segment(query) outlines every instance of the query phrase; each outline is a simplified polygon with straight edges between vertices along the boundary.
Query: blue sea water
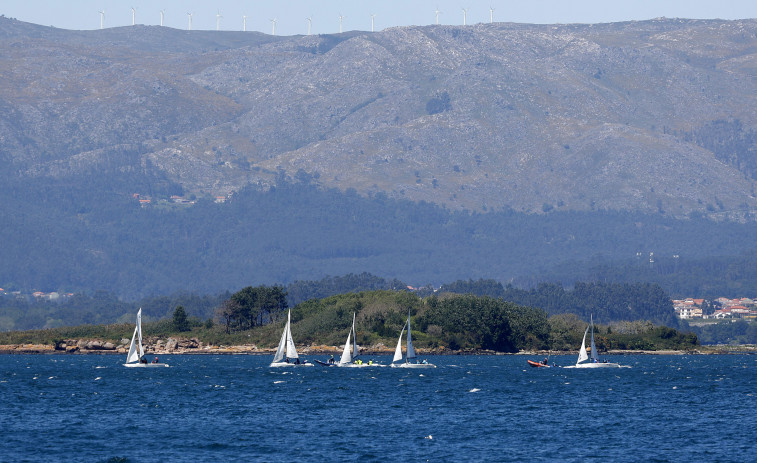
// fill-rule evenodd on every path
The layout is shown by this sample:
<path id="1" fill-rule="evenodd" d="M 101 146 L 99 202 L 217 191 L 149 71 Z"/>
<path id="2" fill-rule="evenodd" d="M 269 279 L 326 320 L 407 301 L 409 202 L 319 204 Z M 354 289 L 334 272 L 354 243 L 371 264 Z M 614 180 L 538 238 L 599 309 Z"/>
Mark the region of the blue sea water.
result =
<path id="1" fill-rule="evenodd" d="M 160 357 L 171 369 L 124 369 L 121 355 L 0 355 L 0 461 L 172 462 L 197 461 L 488 461 L 656 461 L 757 462 L 757 355 L 684 356 L 619 356 L 612 359 L 633 368 L 588 370 L 529 368 L 524 356 L 454 356 L 428 357 L 439 368 L 432 370 L 377 368 L 268 368 L 270 357 L 247 355 L 181 355 Z M 552 364 L 573 364 L 574 356 L 551 356 Z M 376 356 L 376 360 L 388 364 L 389 357 Z"/>

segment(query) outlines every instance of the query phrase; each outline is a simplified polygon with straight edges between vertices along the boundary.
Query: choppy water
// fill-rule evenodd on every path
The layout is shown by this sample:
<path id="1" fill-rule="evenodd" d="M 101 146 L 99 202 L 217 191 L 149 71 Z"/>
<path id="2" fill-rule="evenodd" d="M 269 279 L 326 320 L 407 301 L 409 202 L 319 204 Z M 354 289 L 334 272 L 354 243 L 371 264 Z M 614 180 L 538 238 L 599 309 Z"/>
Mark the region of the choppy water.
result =
<path id="1" fill-rule="evenodd" d="M 122 356 L 0 355 L 0 461 L 271 461 L 720 461 L 757 462 L 757 356 L 622 356 L 613 359 L 634 368 L 588 370 L 534 369 L 527 366 L 525 356 L 429 357 L 440 367 L 434 370 L 313 368 L 268 369 L 270 358 L 258 356 L 162 356 L 171 369 L 128 369 L 121 366 Z M 575 357 L 552 357 L 553 363 L 569 365 Z M 387 364 L 389 357 L 373 357 Z"/>

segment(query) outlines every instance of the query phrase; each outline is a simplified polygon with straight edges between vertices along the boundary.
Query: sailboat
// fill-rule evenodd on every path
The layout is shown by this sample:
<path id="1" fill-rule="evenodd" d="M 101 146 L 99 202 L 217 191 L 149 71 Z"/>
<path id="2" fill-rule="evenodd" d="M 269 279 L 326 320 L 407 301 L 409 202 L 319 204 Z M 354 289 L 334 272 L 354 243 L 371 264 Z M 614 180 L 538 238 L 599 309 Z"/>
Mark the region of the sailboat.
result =
<path id="1" fill-rule="evenodd" d="M 287 323 L 284 330 L 273 360 L 269 367 L 307 366 L 313 366 L 313 364 L 305 362 L 301 363 L 292 338 L 291 331 L 291 311 L 288 311 Z"/>
<path id="2" fill-rule="evenodd" d="M 391 367 L 400 368 L 436 368 L 435 365 L 428 363 L 410 363 L 411 360 L 416 358 L 415 352 L 412 344 L 411 333 L 410 316 L 408 313 L 408 318 L 406 324 L 403 328 L 398 341 Z M 401 362 L 403 358 L 401 346 L 405 327 L 407 327 L 407 346 L 405 360 L 404 364 Z"/>
<path id="3" fill-rule="evenodd" d="M 600 362 L 597 355 L 597 351 L 594 339 L 593 322 L 593 314 L 590 320 L 590 324 L 587 328 L 584 334 L 581 347 L 576 364 L 573 366 L 568 366 L 564 368 L 618 368 L 622 366 L 620 364 L 608 362 Z M 591 328 L 591 362 L 586 362 L 589 358 L 586 347 L 586 336 Z"/>
<path id="4" fill-rule="evenodd" d="M 351 330 L 346 341 L 342 355 L 336 366 L 341 367 L 361 367 L 384 366 L 379 364 L 371 362 L 369 363 L 364 363 L 360 360 L 358 360 L 359 354 L 359 348 L 357 344 L 355 326 L 355 313 L 353 313 L 353 322 Z"/>
<path id="5" fill-rule="evenodd" d="M 123 366 L 128 367 L 152 368 L 157 367 L 169 367 L 169 365 L 164 363 L 146 363 L 141 361 L 145 356 L 142 343 L 141 318 L 141 307 L 137 314 L 135 330 L 132 337 L 126 362 Z"/>

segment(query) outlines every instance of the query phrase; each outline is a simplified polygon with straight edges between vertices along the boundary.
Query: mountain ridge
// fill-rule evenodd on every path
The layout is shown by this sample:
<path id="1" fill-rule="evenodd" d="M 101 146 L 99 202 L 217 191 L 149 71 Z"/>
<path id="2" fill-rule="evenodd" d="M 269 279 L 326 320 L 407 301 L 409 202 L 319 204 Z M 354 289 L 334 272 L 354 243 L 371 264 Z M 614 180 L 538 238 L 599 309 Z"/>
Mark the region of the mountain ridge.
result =
<path id="1" fill-rule="evenodd" d="M 150 26 L 123 27 L 98 31 L 64 31 L 0 17 L 3 86 L 0 90 L 1 153 L 22 177 L 67 177 L 85 172 L 155 171 L 191 194 L 224 195 L 252 184 L 264 189 L 304 173 L 324 188 L 353 189 L 364 196 L 383 192 L 394 198 L 432 202 L 448 208 L 487 211 L 508 208 L 532 214 L 559 210 L 626 210 L 686 217 L 693 212 L 733 220 L 749 219 L 757 207 L 754 190 L 757 171 L 740 161 L 726 162 L 692 136 L 719 121 L 739 121 L 740 131 L 726 135 L 735 140 L 749 139 L 757 128 L 755 89 L 757 70 L 757 21 L 668 19 L 592 25 L 479 24 L 471 26 L 418 26 L 390 28 L 381 32 L 281 37 L 258 33 L 186 31 Z M 754 156 L 754 142 L 738 145 L 742 157 Z"/>

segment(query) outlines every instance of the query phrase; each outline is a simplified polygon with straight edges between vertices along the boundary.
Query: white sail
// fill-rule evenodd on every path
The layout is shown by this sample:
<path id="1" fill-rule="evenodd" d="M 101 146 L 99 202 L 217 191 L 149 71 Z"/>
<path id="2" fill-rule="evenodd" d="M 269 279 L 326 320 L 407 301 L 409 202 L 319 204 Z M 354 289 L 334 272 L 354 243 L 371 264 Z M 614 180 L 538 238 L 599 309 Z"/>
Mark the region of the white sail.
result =
<path id="1" fill-rule="evenodd" d="M 154 362 L 150 363 L 142 363 L 144 355 L 145 355 L 142 343 L 141 316 L 141 308 L 140 308 L 137 315 L 135 330 L 132 337 L 126 362 L 124 366 L 131 368 L 142 368 L 169 367 L 168 364 L 158 362 L 156 357 Z"/>
<path id="2" fill-rule="evenodd" d="M 596 347 L 594 339 L 593 326 L 593 316 L 592 314 L 591 321 L 591 356 L 592 362 L 597 363 L 598 361 L 598 357 L 596 351 Z"/>
<path id="3" fill-rule="evenodd" d="M 402 360 L 402 353 L 401 346 L 402 338 L 404 334 L 405 326 L 403 326 L 401 334 L 398 341 L 394 356 L 392 362 L 396 362 Z"/>
<path id="4" fill-rule="evenodd" d="M 139 355 L 137 351 L 136 342 L 138 328 L 136 326 L 132 337 L 126 362 L 128 363 L 139 362 Z"/>
<path id="5" fill-rule="evenodd" d="M 282 336 L 279 343 L 272 363 L 276 363 L 282 361 L 284 357 L 286 347 L 289 322 L 287 322 L 287 325 L 283 331 Z"/>
<path id="6" fill-rule="evenodd" d="M 352 362 L 351 347 L 351 330 L 349 334 L 348 332 L 348 337 L 341 357 L 339 363 L 341 365 L 348 364 Z"/>
<path id="7" fill-rule="evenodd" d="M 416 358 L 415 352 L 412 343 L 411 334 L 410 315 L 408 315 L 407 328 L 408 326 L 407 335 L 407 357 L 406 355 L 407 360 L 413 359 Z"/>
<path id="8" fill-rule="evenodd" d="M 144 356 L 144 352 L 142 342 L 141 318 L 141 307 L 138 311 L 137 318 L 138 343 L 138 346 L 140 358 Z"/>
<path id="9" fill-rule="evenodd" d="M 353 313 L 352 337 L 353 338 L 352 355 L 352 359 L 355 360 L 358 356 L 359 358 L 359 348 L 357 344 L 357 339 L 355 327 L 355 313 Z"/>
<path id="10" fill-rule="evenodd" d="M 287 357 L 296 359 L 298 358 L 298 354 L 296 350 L 295 345 L 291 333 L 290 311 L 288 314 L 288 320 L 286 328 L 287 336 L 287 345 L 286 347 Z"/>
<path id="11" fill-rule="evenodd" d="M 355 315 L 353 312 L 353 323 L 343 350 L 343 352 L 339 362 L 340 365 L 351 364 L 358 356 L 358 347 L 356 342 L 355 323 Z"/>
<path id="12" fill-rule="evenodd" d="M 138 362 L 144 355 L 142 343 L 141 322 L 141 308 L 140 308 L 137 315 L 135 329 L 131 341 L 129 351 L 127 355 L 126 363 L 131 363 Z"/>
<path id="13" fill-rule="evenodd" d="M 589 330 L 589 329 L 588 325 L 587 328 L 584 334 L 581 347 L 577 361 L 577 364 L 586 360 L 589 358 L 586 350 L 586 346 L 585 342 L 587 334 Z"/>

